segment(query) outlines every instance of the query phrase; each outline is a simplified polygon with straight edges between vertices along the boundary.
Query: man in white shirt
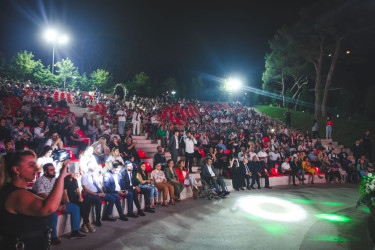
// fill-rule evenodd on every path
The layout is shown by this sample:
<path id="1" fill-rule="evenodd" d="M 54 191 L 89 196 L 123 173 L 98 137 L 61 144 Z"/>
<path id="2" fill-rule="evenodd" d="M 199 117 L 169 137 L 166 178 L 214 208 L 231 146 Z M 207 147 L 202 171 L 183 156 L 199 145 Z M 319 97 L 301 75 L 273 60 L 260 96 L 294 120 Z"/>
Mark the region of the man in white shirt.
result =
<path id="1" fill-rule="evenodd" d="M 126 121 L 126 116 L 125 107 L 122 107 L 122 108 L 118 110 L 116 114 L 118 117 L 118 132 L 121 134 L 119 135 L 123 135 L 124 131 L 124 129 Z"/>
<path id="2" fill-rule="evenodd" d="M 267 162 L 268 158 L 267 160 L 268 155 L 266 151 L 266 150 L 265 146 L 263 149 L 262 147 L 262 150 L 258 152 L 257 156 L 259 160 L 260 161 L 264 161 L 267 165 Z"/>
<path id="3" fill-rule="evenodd" d="M 198 143 L 197 142 L 193 135 L 192 135 L 190 131 L 188 131 L 186 135 L 183 136 L 183 137 L 185 144 L 185 154 L 186 158 L 187 168 L 189 171 L 189 173 L 193 173 L 192 169 L 194 157 L 194 145 Z"/>
<path id="4" fill-rule="evenodd" d="M 157 114 L 155 114 L 151 117 L 152 131 L 151 137 L 154 142 L 157 140 L 157 133 L 159 121 L 157 117 Z"/>
<path id="5" fill-rule="evenodd" d="M 223 197 L 229 194 L 231 193 L 226 190 L 226 186 L 224 181 L 222 177 L 220 176 L 216 176 L 216 174 L 214 172 L 212 164 L 212 159 L 208 157 L 207 162 L 202 168 L 202 177 L 207 183 L 212 182 L 214 185 L 217 193 Z M 221 187 L 221 190 L 223 191 L 219 191 L 218 183 Z"/>
<path id="6" fill-rule="evenodd" d="M 132 119 L 133 129 L 133 135 L 139 135 L 140 133 L 140 129 L 141 115 L 138 108 L 136 108 L 136 109 L 133 113 Z"/>
<path id="7" fill-rule="evenodd" d="M 52 150 L 58 149 L 57 150 L 63 149 L 63 143 L 57 132 L 53 131 L 51 135 L 51 138 L 47 140 L 45 145 L 50 146 L 51 146 Z"/>
<path id="8" fill-rule="evenodd" d="M 49 131 L 48 126 L 45 130 L 44 127 L 44 121 L 40 121 L 38 125 L 38 127 L 34 128 L 34 142 L 37 142 L 38 144 L 38 149 L 41 150 L 45 143 L 46 139 L 46 135 Z"/>
<path id="9" fill-rule="evenodd" d="M 301 181 L 304 179 L 300 177 L 299 177 L 296 172 L 296 171 L 292 169 L 289 163 L 289 158 L 285 158 L 285 159 L 281 166 L 281 173 L 284 174 L 288 174 L 292 176 L 293 184 L 293 186 L 298 186 L 295 183 L 295 177 L 296 177 Z"/>
<path id="10" fill-rule="evenodd" d="M 104 193 L 101 187 L 99 178 L 96 172 L 96 162 L 88 162 L 87 164 L 88 172 L 83 175 L 81 181 L 85 200 L 87 199 L 90 203 L 95 205 L 95 212 L 96 218 L 95 225 L 99 227 L 101 226 L 101 215 L 102 201 L 106 201 L 108 204 L 106 211 L 102 219 L 104 221 L 115 221 L 115 219 L 108 217 L 112 212 L 115 201 L 115 198 L 111 196 Z"/>
<path id="11" fill-rule="evenodd" d="M 106 195 L 113 197 L 115 201 L 115 205 L 121 220 L 126 221 L 128 220 L 124 213 L 123 212 L 121 205 L 121 201 L 120 196 L 122 197 L 127 196 L 129 192 L 121 189 L 119 182 L 121 178 L 120 173 L 119 175 L 120 169 L 120 167 L 124 164 L 120 164 L 120 162 L 116 161 L 111 164 L 111 170 L 108 170 L 105 174 L 103 178 L 103 189 Z M 128 199 L 128 203 L 133 203 L 133 202 L 132 198 L 130 202 Z"/>
<path id="12" fill-rule="evenodd" d="M 272 168 L 274 168 L 276 164 L 280 164 L 280 159 L 281 157 L 278 149 L 276 148 L 274 152 L 272 150 L 269 154 L 269 160 L 268 167 L 269 165 L 268 170 L 270 170 Z"/>

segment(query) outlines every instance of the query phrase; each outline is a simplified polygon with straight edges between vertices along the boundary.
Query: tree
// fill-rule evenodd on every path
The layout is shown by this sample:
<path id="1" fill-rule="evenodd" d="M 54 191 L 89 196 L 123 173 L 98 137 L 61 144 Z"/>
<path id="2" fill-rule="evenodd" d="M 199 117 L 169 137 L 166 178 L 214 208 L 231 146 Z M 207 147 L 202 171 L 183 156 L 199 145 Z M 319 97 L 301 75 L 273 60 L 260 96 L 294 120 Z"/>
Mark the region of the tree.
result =
<path id="1" fill-rule="evenodd" d="M 97 69 L 97 70 L 91 73 L 90 75 L 93 85 L 93 87 L 95 87 L 103 91 L 104 87 L 109 83 L 111 77 L 109 72 L 103 69 Z"/>
<path id="2" fill-rule="evenodd" d="M 262 86 L 263 90 L 270 92 L 278 92 L 282 101 L 282 106 L 286 108 L 286 102 L 293 102 L 295 105 L 295 109 L 303 87 L 306 87 L 308 80 L 308 75 L 310 74 L 310 70 L 305 60 L 301 60 L 301 56 L 295 53 L 295 44 L 289 42 L 288 37 L 289 29 L 285 27 L 278 31 L 274 38 L 269 42 L 272 52 L 265 57 L 265 70 L 262 76 L 263 83 Z"/>
<path id="3" fill-rule="evenodd" d="M 327 116 L 327 104 L 330 88 L 333 83 L 334 73 L 340 58 L 339 56 L 343 54 L 342 47 L 343 40 L 355 33 L 364 32 L 374 28 L 374 15 L 372 14 L 374 7 L 370 0 L 357 1 L 345 0 L 347 1 L 335 0 L 333 1 L 320 1 L 302 9 L 300 19 L 292 25 L 284 27 L 278 30 L 275 37 L 285 42 L 279 44 L 289 57 L 291 56 L 298 60 L 303 60 L 310 63 L 314 66 L 315 72 L 314 77 L 312 77 L 315 81 L 314 89 L 315 93 L 315 117 Z M 279 57 L 285 57 L 285 53 L 274 54 L 278 60 L 284 60 Z M 283 67 L 276 76 L 286 75 Z M 304 77 L 305 73 L 301 70 L 299 75 Z M 324 95 L 322 99 L 322 92 Z"/>
<path id="4" fill-rule="evenodd" d="M 36 61 L 33 60 L 34 56 L 33 53 L 26 50 L 25 50 L 17 53 L 13 58 L 13 62 L 17 71 L 17 75 L 18 74 L 22 75 L 23 80 L 25 80 L 25 75 L 27 74 L 31 74 L 33 71 L 36 65 Z"/>
<path id="5" fill-rule="evenodd" d="M 48 67 L 46 68 L 42 63 L 40 60 L 38 60 L 35 65 L 33 73 L 33 77 L 35 81 L 44 85 L 47 85 L 58 86 L 58 80 L 56 75 L 52 74 Z"/>
<path id="6" fill-rule="evenodd" d="M 81 90 L 85 91 L 89 91 L 90 90 L 92 85 L 90 80 L 87 76 L 86 72 L 84 73 L 80 76 L 77 79 L 76 87 Z"/>
<path id="7" fill-rule="evenodd" d="M 149 85 L 148 87 L 147 84 L 149 80 L 149 76 L 143 72 L 136 74 L 132 80 L 126 82 L 130 92 L 131 91 L 134 93 L 132 94 L 141 95 L 148 95 L 151 90 Z"/>
<path id="8" fill-rule="evenodd" d="M 164 82 L 163 80 L 162 86 L 163 92 L 168 91 L 176 90 L 177 84 L 177 83 L 176 79 L 172 77 L 168 77 Z"/>
<path id="9" fill-rule="evenodd" d="M 62 61 L 61 62 L 57 62 L 56 66 L 57 68 L 56 73 L 58 73 L 58 76 L 60 80 L 62 80 L 64 88 L 65 90 L 66 85 L 66 81 L 74 76 L 76 77 L 77 75 L 77 69 L 78 68 L 74 67 L 73 61 L 72 63 L 68 58 L 66 59 L 62 59 Z"/>

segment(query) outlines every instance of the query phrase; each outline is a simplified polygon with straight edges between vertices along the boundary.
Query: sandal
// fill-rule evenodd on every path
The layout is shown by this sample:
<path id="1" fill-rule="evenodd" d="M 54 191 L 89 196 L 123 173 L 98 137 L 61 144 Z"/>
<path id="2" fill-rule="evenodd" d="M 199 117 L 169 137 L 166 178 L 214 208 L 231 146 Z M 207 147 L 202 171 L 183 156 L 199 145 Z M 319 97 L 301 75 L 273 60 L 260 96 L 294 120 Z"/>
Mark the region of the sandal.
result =
<path id="1" fill-rule="evenodd" d="M 161 206 L 165 207 L 169 207 L 168 203 L 162 203 Z"/>
<path id="2" fill-rule="evenodd" d="M 171 205 L 175 205 L 175 202 L 172 200 L 170 200 L 169 204 Z"/>

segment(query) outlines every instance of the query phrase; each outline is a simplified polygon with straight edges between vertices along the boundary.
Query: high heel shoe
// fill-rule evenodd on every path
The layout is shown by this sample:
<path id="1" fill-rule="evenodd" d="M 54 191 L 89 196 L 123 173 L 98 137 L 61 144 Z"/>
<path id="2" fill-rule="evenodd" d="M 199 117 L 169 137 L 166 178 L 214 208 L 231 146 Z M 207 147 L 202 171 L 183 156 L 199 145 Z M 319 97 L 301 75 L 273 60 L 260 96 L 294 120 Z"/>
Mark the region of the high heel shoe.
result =
<path id="1" fill-rule="evenodd" d="M 171 205 L 175 205 L 175 204 L 174 200 L 170 200 L 169 204 Z"/>
<path id="2" fill-rule="evenodd" d="M 168 203 L 166 202 L 164 203 L 162 203 L 161 206 L 168 207 L 169 207 Z"/>

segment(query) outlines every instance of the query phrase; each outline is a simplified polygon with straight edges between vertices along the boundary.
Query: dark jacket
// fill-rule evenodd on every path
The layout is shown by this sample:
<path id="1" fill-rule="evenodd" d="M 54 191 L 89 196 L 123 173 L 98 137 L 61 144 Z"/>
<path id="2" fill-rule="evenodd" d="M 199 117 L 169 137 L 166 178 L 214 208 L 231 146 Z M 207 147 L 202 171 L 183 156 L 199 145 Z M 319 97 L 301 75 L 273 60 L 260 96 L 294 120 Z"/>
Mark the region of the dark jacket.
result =
<path id="1" fill-rule="evenodd" d="M 176 147 L 176 143 L 178 143 L 178 140 L 177 142 L 174 135 L 172 135 L 169 139 L 169 143 L 168 147 L 170 151 L 177 151 Z"/>
<path id="2" fill-rule="evenodd" d="M 116 189 L 115 191 L 116 186 L 114 178 L 112 173 L 110 170 L 106 172 L 103 178 L 103 191 L 106 193 L 117 193 Z M 121 174 L 120 176 L 119 183 L 120 185 L 121 181 Z"/>
<path id="3" fill-rule="evenodd" d="M 136 177 L 137 172 L 132 171 L 132 185 L 130 185 L 130 181 L 129 177 L 128 172 L 127 170 L 123 169 L 124 170 L 120 172 L 121 177 L 120 180 L 120 186 L 122 190 L 129 190 L 134 188 L 132 187 L 138 186 L 138 181 Z"/>
<path id="4" fill-rule="evenodd" d="M 246 171 L 245 164 L 242 162 L 240 162 L 239 166 L 239 170 L 242 175 L 246 175 Z M 247 163 L 247 166 L 250 172 L 251 172 L 250 165 L 251 164 Z"/>
<path id="5" fill-rule="evenodd" d="M 202 178 L 212 178 L 212 177 L 208 169 L 208 167 L 206 163 L 202 168 L 201 172 Z M 212 170 L 214 171 L 213 165 L 211 165 Z M 215 175 L 216 177 L 216 174 Z"/>
<path id="6" fill-rule="evenodd" d="M 155 166 L 159 163 L 161 164 L 163 171 L 164 169 L 166 164 L 166 160 L 165 155 L 164 155 L 160 153 L 156 153 L 154 156 L 153 168 L 154 167 L 155 169 Z"/>
<path id="7" fill-rule="evenodd" d="M 167 167 L 166 169 L 165 167 L 164 173 L 167 180 L 169 182 L 173 179 L 179 181 L 179 179 L 175 168 L 173 168 L 173 174 L 171 171 L 169 167 Z"/>
<path id="8" fill-rule="evenodd" d="M 79 117 L 78 120 L 77 124 L 80 128 L 80 130 L 88 130 L 89 123 L 89 119 L 87 118 L 86 117 L 87 122 L 86 120 L 86 126 L 83 125 L 83 117 Z"/>

